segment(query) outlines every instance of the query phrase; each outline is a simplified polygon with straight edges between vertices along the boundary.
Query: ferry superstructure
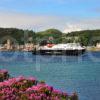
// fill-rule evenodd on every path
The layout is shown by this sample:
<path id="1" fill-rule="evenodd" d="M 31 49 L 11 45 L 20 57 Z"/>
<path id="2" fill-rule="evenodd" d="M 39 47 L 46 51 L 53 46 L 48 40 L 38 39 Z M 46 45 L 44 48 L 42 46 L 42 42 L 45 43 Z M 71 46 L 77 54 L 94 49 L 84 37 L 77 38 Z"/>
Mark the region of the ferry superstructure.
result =
<path id="1" fill-rule="evenodd" d="M 68 43 L 66 44 L 48 44 L 44 46 L 41 46 L 37 49 L 33 51 L 33 54 L 37 54 L 46 55 L 79 55 L 84 53 L 85 52 L 85 48 L 83 47 L 78 43 Z"/>

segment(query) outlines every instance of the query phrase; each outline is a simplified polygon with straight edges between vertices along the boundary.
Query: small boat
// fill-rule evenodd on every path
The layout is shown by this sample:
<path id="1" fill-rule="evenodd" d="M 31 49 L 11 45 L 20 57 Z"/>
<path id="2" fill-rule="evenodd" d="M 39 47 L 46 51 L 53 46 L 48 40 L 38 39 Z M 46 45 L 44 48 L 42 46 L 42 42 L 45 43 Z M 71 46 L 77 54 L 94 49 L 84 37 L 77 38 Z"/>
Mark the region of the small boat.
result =
<path id="1" fill-rule="evenodd" d="M 84 53 L 85 52 L 85 48 L 83 47 L 78 43 L 68 43 L 66 44 L 55 44 L 57 45 L 53 44 L 48 44 L 44 46 L 41 46 L 37 49 L 33 50 L 33 54 L 47 55 L 80 55 Z"/>

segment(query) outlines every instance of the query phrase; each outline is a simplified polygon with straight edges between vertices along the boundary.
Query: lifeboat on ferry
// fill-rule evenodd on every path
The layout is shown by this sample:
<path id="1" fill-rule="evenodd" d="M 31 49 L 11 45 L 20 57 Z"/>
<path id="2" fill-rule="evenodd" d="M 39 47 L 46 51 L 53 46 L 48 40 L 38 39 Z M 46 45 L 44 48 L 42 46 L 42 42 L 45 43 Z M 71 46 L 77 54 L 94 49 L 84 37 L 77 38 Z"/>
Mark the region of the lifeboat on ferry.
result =
<path id="1" fill-rule="evenodd" d="M 49 48 L 51 48 L 55 45 L 53 44 L 47 44 L 48 49 Z"/>

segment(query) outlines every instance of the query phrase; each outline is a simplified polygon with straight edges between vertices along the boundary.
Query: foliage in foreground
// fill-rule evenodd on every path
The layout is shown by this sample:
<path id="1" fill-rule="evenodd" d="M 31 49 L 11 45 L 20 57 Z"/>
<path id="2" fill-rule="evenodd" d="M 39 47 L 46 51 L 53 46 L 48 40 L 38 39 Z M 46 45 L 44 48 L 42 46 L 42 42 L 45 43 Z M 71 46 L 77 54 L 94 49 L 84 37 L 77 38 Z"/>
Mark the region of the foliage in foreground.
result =
<path id="1" fill-rule="evenodd" d="M 48 85 L 44 82 L 38 82 L 34 77 L 26 78 L 22 76 L 21 76 L 14 78 L 9 78 L 9 74 L 7 70 L 0 70 L 0 82 L 1 80 L 0 85 L 0 100 L 78 100 L 78 97 L 76 93 L 73 93 L 71 96 L 66 93 L 60 91 L 55 89 L 51 86 Z"/>

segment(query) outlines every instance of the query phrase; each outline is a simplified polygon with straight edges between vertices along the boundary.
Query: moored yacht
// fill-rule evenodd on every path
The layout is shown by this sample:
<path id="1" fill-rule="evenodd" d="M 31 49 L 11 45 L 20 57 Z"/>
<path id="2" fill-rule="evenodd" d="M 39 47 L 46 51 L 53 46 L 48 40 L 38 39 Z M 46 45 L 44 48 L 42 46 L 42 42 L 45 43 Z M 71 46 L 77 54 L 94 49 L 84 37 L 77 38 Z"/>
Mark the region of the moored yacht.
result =
<path id="1" fill-rule="evenodd" d="M 85 52 L 85 48 L 83 47 L 78 43 L 68 43 L 66 44 L 48 44 L 44 46 L 41 46 L 37 49 L 33 51 L 33 54 L 37 54 L 46 55 L 80 55 L 84 53 Z"/>

